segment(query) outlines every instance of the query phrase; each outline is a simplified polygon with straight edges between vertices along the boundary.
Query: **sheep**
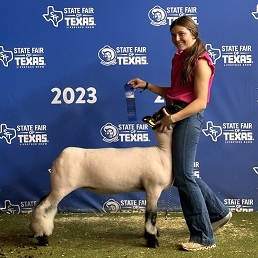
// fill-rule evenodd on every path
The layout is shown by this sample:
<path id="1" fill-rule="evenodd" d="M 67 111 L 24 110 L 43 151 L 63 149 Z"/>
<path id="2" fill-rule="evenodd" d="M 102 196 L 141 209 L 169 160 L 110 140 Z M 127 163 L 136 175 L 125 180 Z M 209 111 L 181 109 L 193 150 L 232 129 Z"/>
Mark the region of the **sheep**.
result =
<path id="1" fill-rule="evenodd" d="M 172 129 L 162 133 L 152 124 L 158 145 L 149 147 L 109 148 L 87 149 L 76 147 L 68 147 L 63 150 L 53 163 L 51 170 L 51 191 L 44 197 L 39 202 L 32 211 L 30 222 L 30 227 L 38 241 L 38 245 L 45 246 L 49 245 L 49 238 L 54 228 L 54 218 L 57 212 L 57 207 L 59 203 L 63 198 L 76 189 L 83 188 L 94 193 L 103 194 L 114 194 L 138 191 L 145 191 L 146 195 L 145 226 L 144 235 L 147 247 L 155 248 L 159 246 L 158 237 L 159 233 L 156 227 L 157 209 L 157 203 L 160 196 L 163 191 L 169 189 L 173 183 L 171 146 L 172 146 Z"/>

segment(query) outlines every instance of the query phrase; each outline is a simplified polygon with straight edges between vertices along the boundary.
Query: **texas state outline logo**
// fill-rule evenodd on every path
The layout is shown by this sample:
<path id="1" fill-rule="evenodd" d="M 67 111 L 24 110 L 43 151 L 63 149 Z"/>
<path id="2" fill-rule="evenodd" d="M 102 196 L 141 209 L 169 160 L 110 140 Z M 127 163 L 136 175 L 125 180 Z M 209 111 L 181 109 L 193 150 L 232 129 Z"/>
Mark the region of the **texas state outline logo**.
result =
<path id="1" fill-rule="evenodd" d="M 211 137 L 212 141 L 217 142 L 218 138 L 222 135 L 222 128 L 223 127 L 214 125 L 212 121 L 208 121 L 206 124 L 206 128 L 202 129 L 202 131 L 206 137 Z"/>
<path id="2" fill-rule="evenodd" d="M 1 207 L 0 210 L 1 211 L 6 214 L 20 214 L 21 210 L 19 205 L 15 204 L 13 204 L 12 205 L 11 200 L 5 200 L 4 203 L 4 207 Z"/>
<path id="3" fill-rule="evenodd" d="M 59 27 L 58 26 L 61 21 L 63 21 L 63 12 L 61 11 L 56 10 L 55 11 L 54 6 L 48 6 L 47 9 L 47 13 L 45 14 L 43 14 L 44 19 L 48 22 L 52 22 L 52 23 L 55 27 Z"/>
<path id="4" fill-rule="evenodd" d="M 13 52 L 8 50 L 5 50 L 3 46 L 0 46 L 0 60 L 6 68 L 7 66 L 8 68 L 9 62 L 11 62 L 13 59 Z"/>
<path id="5" fill-rule="evenodd" d="M 10 128 L 6 125 L 8 124 L 0 124 L 0 139 L 4 139 L 5 140 L 7 144 L 11 144 L 13 139 L 17 138 L 16 137 L 16 129 L 14 128 Z"/>
<path id="6" fill-rule="evenodd" d="M 212 60 L 213 64 L 215 65 L 217 60 L 221 58 L 221 50 L 217 48 L 213 48 L 212 44 L 206 44 L 206 46 L 205 46 L 209 55 Z"/>

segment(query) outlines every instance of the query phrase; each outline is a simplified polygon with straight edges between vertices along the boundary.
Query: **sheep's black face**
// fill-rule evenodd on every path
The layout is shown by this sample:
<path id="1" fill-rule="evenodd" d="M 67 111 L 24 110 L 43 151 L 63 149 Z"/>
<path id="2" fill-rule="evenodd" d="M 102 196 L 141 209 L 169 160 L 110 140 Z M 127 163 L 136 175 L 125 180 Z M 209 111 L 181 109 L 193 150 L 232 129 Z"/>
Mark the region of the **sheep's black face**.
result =
<path id="1" fill-rule="evenodd" d="M 152 115 L 152 119 L 154 122 L 154 123 L 160 120 L 164 117 L 164 113 L 162 109 L 166 107 L 163 107 L 160 109 Z"/>
<path id="2" fill-rule="evenodd" d="M 154 127 L 156 122 L 160 120 L 164 117 L 164 114 L 162 109 L 166 107 L 163 107 L 160 109 L 151 116 L 146 116 L 142 118 L 142 121 L 149 124 L 152 128 Z"/>
<path id="3" fill-rule="evenodd" d="M 170 114 L 174 114 L 183 109 L 182 108 L 182 107 L 178 105 L 172 105 L 170 106 L 164 106 L 152 115 L 152 119 L 154 123 L 155 123 L 163 118 L 164 116 L 163 108 L 165 108 L 168 113 Z"/>
<path id="4" fill-rule="evenodd" d="M 162 119 L 164 116 L 163 108 L 165 108 L 168 113 L 171 114 L 177 113 L 178 111 L 182 110 L 182 107 L 178 105 L 173 105 L 169 106 L 164 106 L 161 108 L 151 116 L 146 116 L 142 118 L 142 121 L 149 124 L 152 127 L 154 127 L 156 122 Z"/>

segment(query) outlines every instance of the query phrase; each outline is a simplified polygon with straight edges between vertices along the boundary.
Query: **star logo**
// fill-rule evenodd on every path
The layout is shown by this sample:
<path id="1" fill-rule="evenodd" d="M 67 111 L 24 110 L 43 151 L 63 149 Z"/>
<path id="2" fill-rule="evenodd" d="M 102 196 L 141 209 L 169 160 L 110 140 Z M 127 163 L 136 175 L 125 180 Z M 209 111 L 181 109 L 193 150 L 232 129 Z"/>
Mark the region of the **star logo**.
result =
<path id="1" fill-rule="evenodd" d="M 258 175 L 258 167 L 253 167 L 254 172 Z"/>
<path id="2" fill-rule="evenodd" d="M 258 3 L 256 6 L 256 11 L 251 13 L 254 18 L 254 19 L 258 20 Z"/>

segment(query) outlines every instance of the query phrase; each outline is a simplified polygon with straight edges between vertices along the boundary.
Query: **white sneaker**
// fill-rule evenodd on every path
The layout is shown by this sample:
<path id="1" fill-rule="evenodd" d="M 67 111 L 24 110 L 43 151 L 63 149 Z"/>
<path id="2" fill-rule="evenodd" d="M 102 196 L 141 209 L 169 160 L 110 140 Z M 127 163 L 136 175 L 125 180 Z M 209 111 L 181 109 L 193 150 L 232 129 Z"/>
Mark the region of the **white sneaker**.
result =
<path id="1" fill-rule="evenodd" d="M 230 210 L 229 213 L 223 218 L 222 219 L 212 223 L 211 226 L 212 224 L 213 231 L 215 231 L 222 227 L 229 222 L 232 217 L 232 213 Z"/>
<path id="2" fill-rule="evenodd" d="M 216 244 L 214 244 L 209 246 L 201 245 L 202 244 L 191 242 L 187 242 L 189 243 L 182 243 L 181 246 L 183 250 L 190 251 L 196 251 L 205 250 L 216 247 Z"/>

